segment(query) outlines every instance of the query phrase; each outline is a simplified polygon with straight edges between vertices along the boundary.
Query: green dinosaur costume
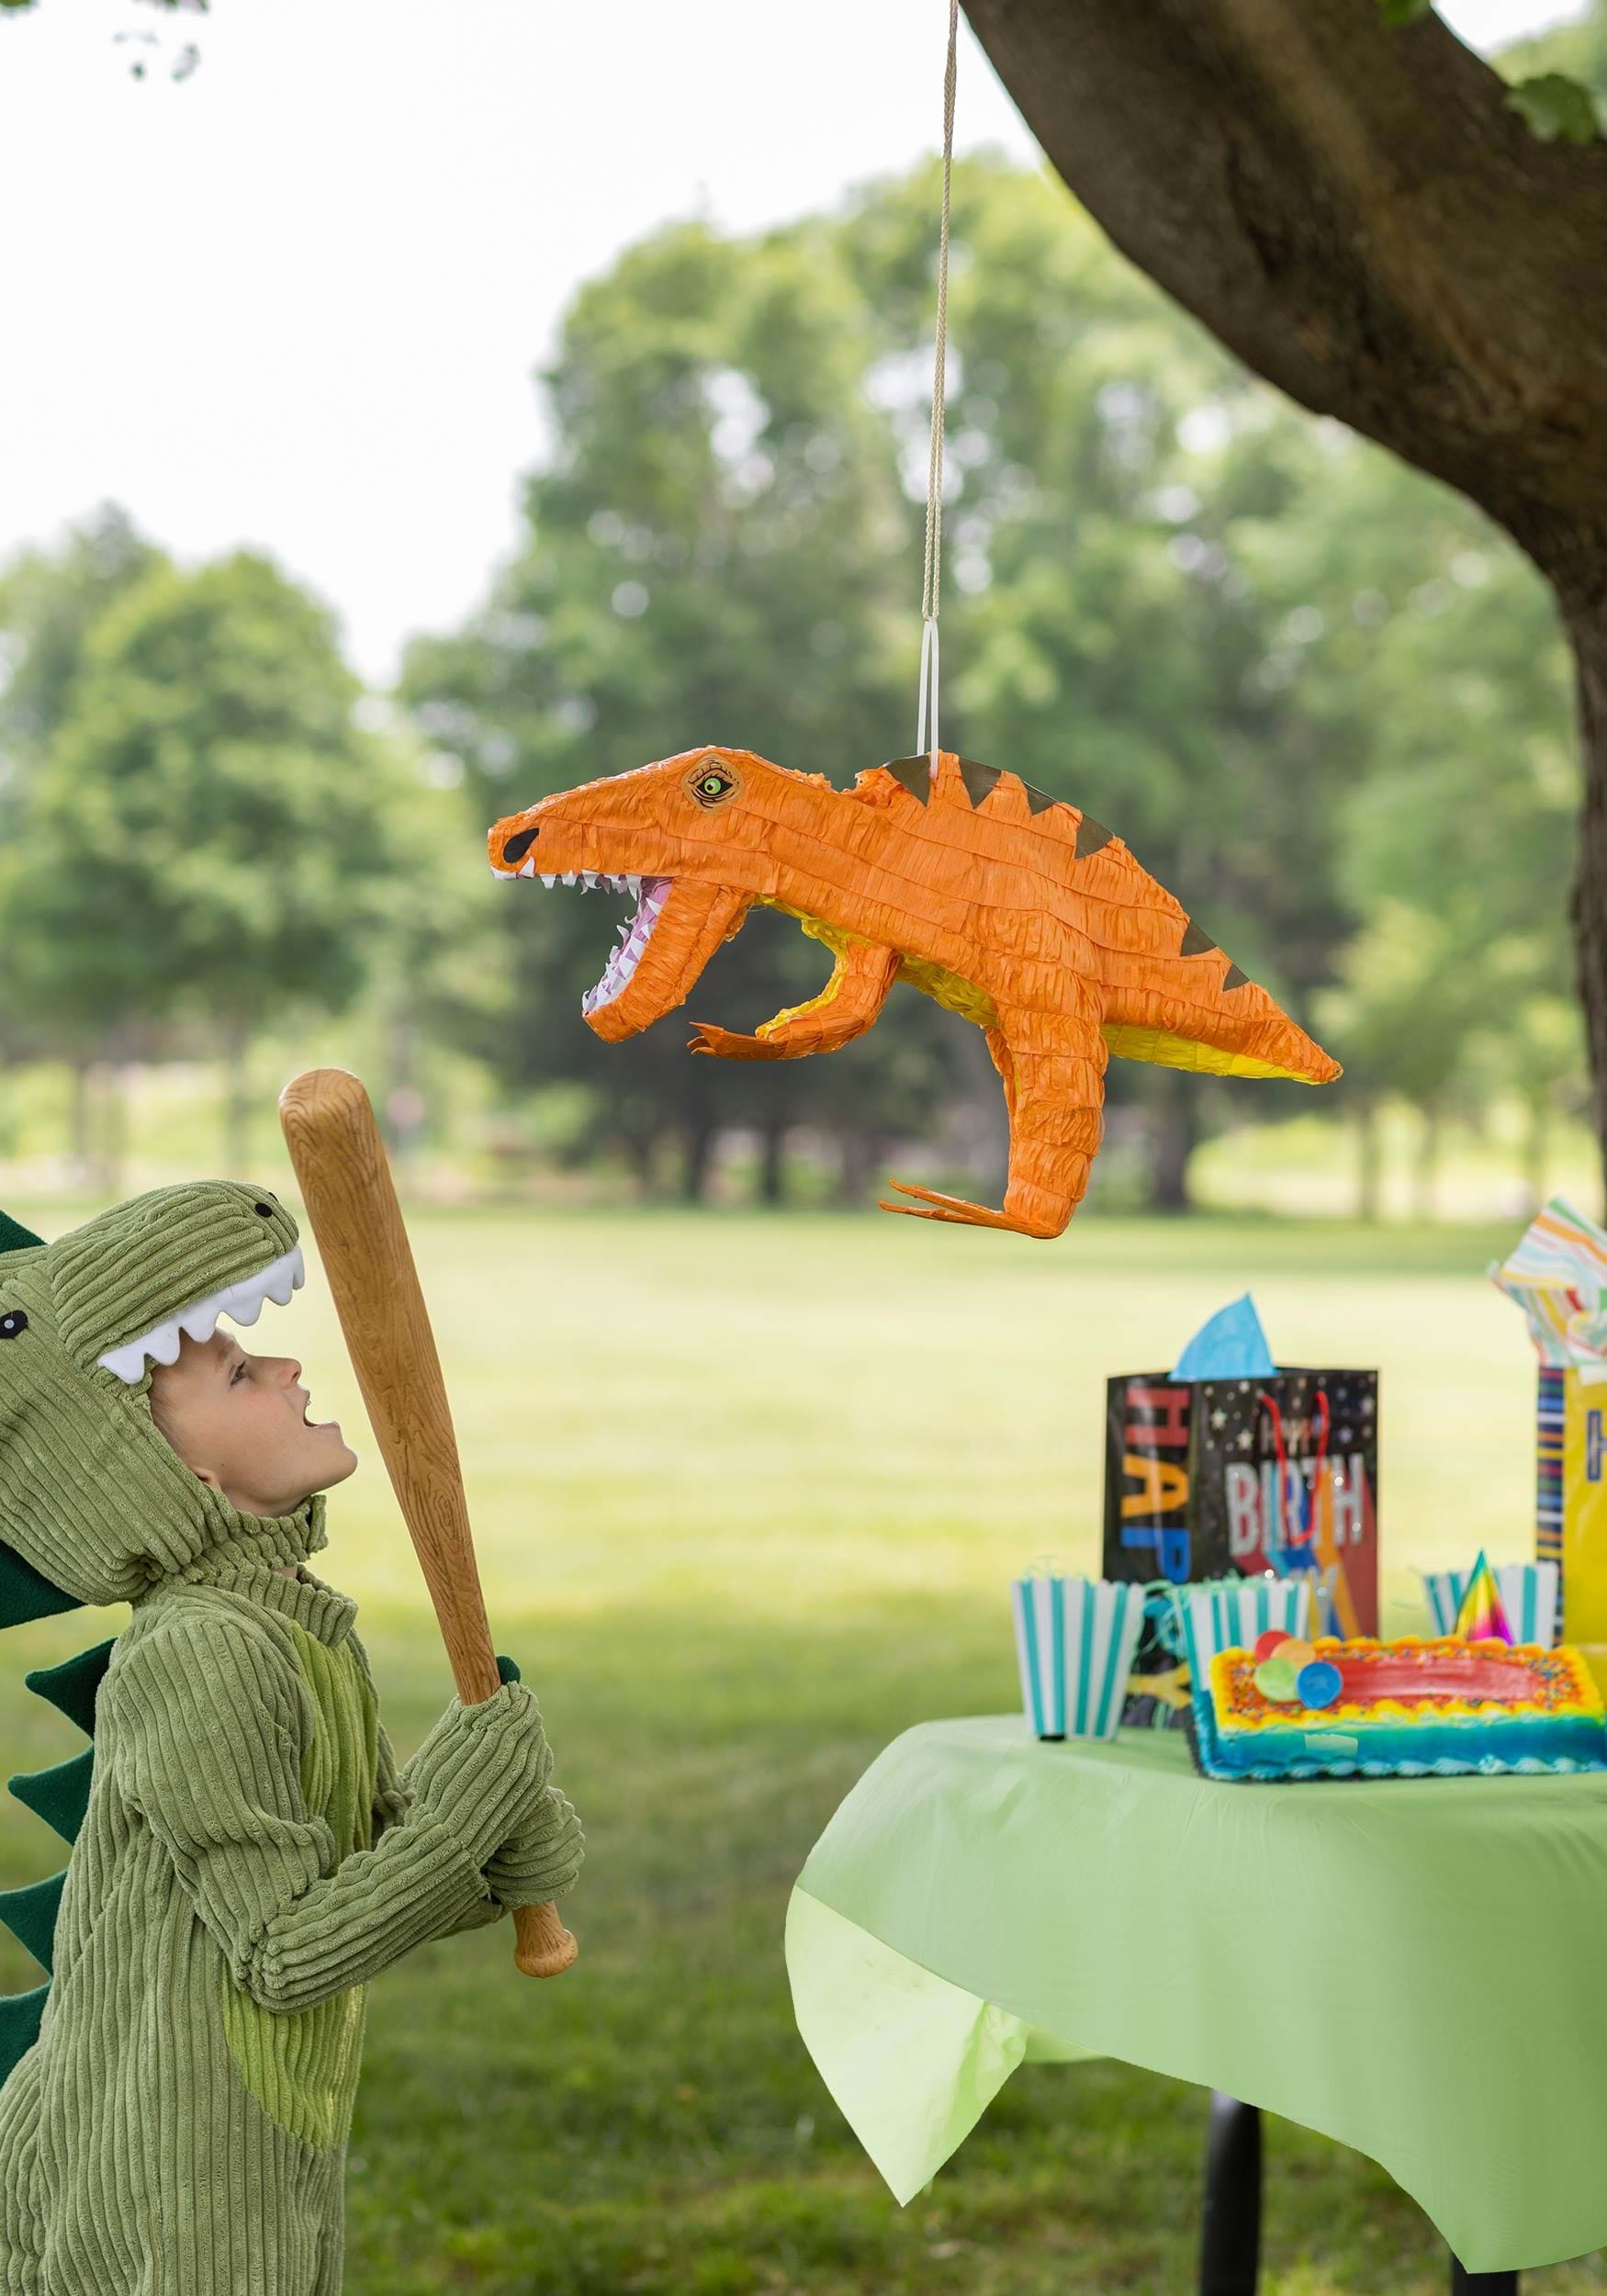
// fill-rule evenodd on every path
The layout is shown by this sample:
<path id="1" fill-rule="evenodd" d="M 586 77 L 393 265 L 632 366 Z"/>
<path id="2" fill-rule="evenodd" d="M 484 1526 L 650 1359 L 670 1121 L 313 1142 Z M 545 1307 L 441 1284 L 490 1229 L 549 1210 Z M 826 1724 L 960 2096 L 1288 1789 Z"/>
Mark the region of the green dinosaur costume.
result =
<path id="1" fill-rule="evenodd" d="M 478 1707 L 451 1706 L 402 1773 L 393 1762 L 350 1601 L 304 1568 L 325 1541 L 320 1497 L 283 1520 L 243 1516 L 188 1470 L 152 1424 L 149 1360 L 174 1361 L 183 1332 L 203 1340 L 224 1313 L 243 1323 L 301 1280 L 295 1222 L 264 1189 L 212 1182 L 143 1196 L 47 1246 L 0 1218 L 0 1626 L 85 1603 L 133 1604 L 122 1634 L 29 1683 L 96 1736 L 89 1751 L 13 1789 L 74 1843 L 66 1874 L 0 1898 L 0 1915 L 52 1973 L 49 1986 L 0 2004 L 0 2289 L 6 2296 L 334 2296 L 342 2277 L 344 2152 L 359 2067 L 365 1983 L 419 1944 L 570 1887 L 580 1862 L 580 1829 L 556 1788 L 536 1705 L 515 1679 Z"/>

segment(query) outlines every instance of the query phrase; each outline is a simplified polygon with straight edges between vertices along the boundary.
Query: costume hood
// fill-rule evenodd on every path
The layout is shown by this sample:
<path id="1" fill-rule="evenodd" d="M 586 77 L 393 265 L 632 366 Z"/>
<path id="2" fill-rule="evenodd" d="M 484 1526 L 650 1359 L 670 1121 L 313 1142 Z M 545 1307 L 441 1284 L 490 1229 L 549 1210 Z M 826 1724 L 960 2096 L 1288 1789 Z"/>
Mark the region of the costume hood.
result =
<path id="1" fill-rule="evenodd" d="M 271 1561 L 300 1562 L 324 1544 L 321 1499 L 287 1518 L 243 1516 L 185 1466 L 154 1426 L 148 1400 L 152 1364 L 175 1361 L 183 1335 L 204 1341 L 221 1319 L 253 1324 L 266 1299 L 285 1304 L 303 1279 L 296 1221 L 266 1188 L 216 1180 L 156 1190 L 132 1199 L 47 1244 L 0 1217 L 0 1540 L 67 1599 L 54 1607 L 137 1600 L 163 1579 L 189 1572 L 219 1548 Z"/>

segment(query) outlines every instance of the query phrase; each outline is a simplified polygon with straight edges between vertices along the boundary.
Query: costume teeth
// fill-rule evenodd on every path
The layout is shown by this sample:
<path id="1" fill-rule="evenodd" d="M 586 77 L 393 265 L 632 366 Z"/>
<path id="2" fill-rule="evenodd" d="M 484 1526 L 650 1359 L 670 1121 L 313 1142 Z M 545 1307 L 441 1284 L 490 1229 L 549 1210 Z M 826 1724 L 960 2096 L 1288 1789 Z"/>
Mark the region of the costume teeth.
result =
<path id="1" fill-rule="evenodd" d="M 255 1275 L 187 1304 L 163 1323 L 97 1357 L 97 1364 L 126 1384 L 136 1386 L 144 1376 L 146 1359 L 169 1367 L 177 1360 L 184 1336 L 201 1344 L 211 1337 L 223 1315 L 242 1327 L 255 1323 L 265 1299 L 285 1306 L 305 1280 L 304 1256 L 298 1245 L 283 1255 Z"/>

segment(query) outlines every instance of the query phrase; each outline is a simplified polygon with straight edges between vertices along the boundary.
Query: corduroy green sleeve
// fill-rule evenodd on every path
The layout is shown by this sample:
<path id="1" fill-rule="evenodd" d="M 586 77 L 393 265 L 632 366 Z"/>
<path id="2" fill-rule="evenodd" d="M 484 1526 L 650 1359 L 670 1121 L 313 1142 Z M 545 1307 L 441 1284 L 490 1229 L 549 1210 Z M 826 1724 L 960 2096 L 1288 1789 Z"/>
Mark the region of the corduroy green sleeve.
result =
<path id="1" fill-rule="evenodd" d="M 480 1871 L 545 1786 L 551 1761 L 529 1693 L 511 1683 L 480 1706 L 449 1708 L 408 1769 L 410 1808 L 376 1844 L 337 1862 L 331 1829 L 308 1812 L 301 1791 L 301 1762 L 311 1713 L 298 1668 L 269 1630 L 232 1619 L 188 1616 L 163 1622 L 139 1639 L 107 1676 L 98 1733 L 124 1794 L 168 1851 L 198 1915 L 223 1952 L 237 1985 L 272 2011 L 298 2011 L 373 1977 L 417 1945 L 466 1922 L 489 1895 Z"/>
<path id="2" fill-rule="evenodd" d="M 376 1843 L 391 1827 L 404 1822 L 413 1805 L 413 1796 L 402 1778 L 388 1735 L 382 1723 L 378 1726 L 376 1784 L 374 1800 L 374 1828 Z M 455 1934 L 494 1924 L 509 1909 L 497 1895 L 489 1874 L 486 1882 L 492 1894 L 478 1900 L 442 1934 Z"/>

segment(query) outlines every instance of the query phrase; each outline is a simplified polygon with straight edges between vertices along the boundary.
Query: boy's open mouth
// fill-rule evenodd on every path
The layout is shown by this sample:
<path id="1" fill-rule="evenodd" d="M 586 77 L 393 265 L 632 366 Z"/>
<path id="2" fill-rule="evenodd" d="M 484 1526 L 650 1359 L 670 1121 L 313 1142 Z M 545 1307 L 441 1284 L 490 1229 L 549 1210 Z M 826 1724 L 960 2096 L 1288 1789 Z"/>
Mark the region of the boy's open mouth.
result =
<path id="1" fill-rule="evenodd" d="M 168 1367 L 176 1362 L 185 1336 L 199 1344 L 210 1339 L 223 1315 L 241 1327 L 255 1323 L 267 1299 L 285 1306 L 304 1281 L 303 1254 L 298 1246 L 284 1254 L 256 1274 L 194 1301 L 147 1332 L 98 1356 L 96 1363 L 126 1384 L 136 1385 L 143 1379 L 147 1360 Z"/>
<path id="2" fill-rule="evenodd" d="M 529 854 L 516 870 L 492 865 L 492 873 L 500 883 L 520 879 L 537 880 L 549 889 L 558 884 L 589 891 L 604 887 L 631 894 L 637 902 L 634 914 L 620 927 L 620 945 L 612 951 L 601 979 L 582 996 L 581 1011 L 585 1017 L 616 998 L 629 983 L 657 924 L 674 881 L 669 878 L 578 871 L 556 873 L 537 872 L 534 854 Z"/>

